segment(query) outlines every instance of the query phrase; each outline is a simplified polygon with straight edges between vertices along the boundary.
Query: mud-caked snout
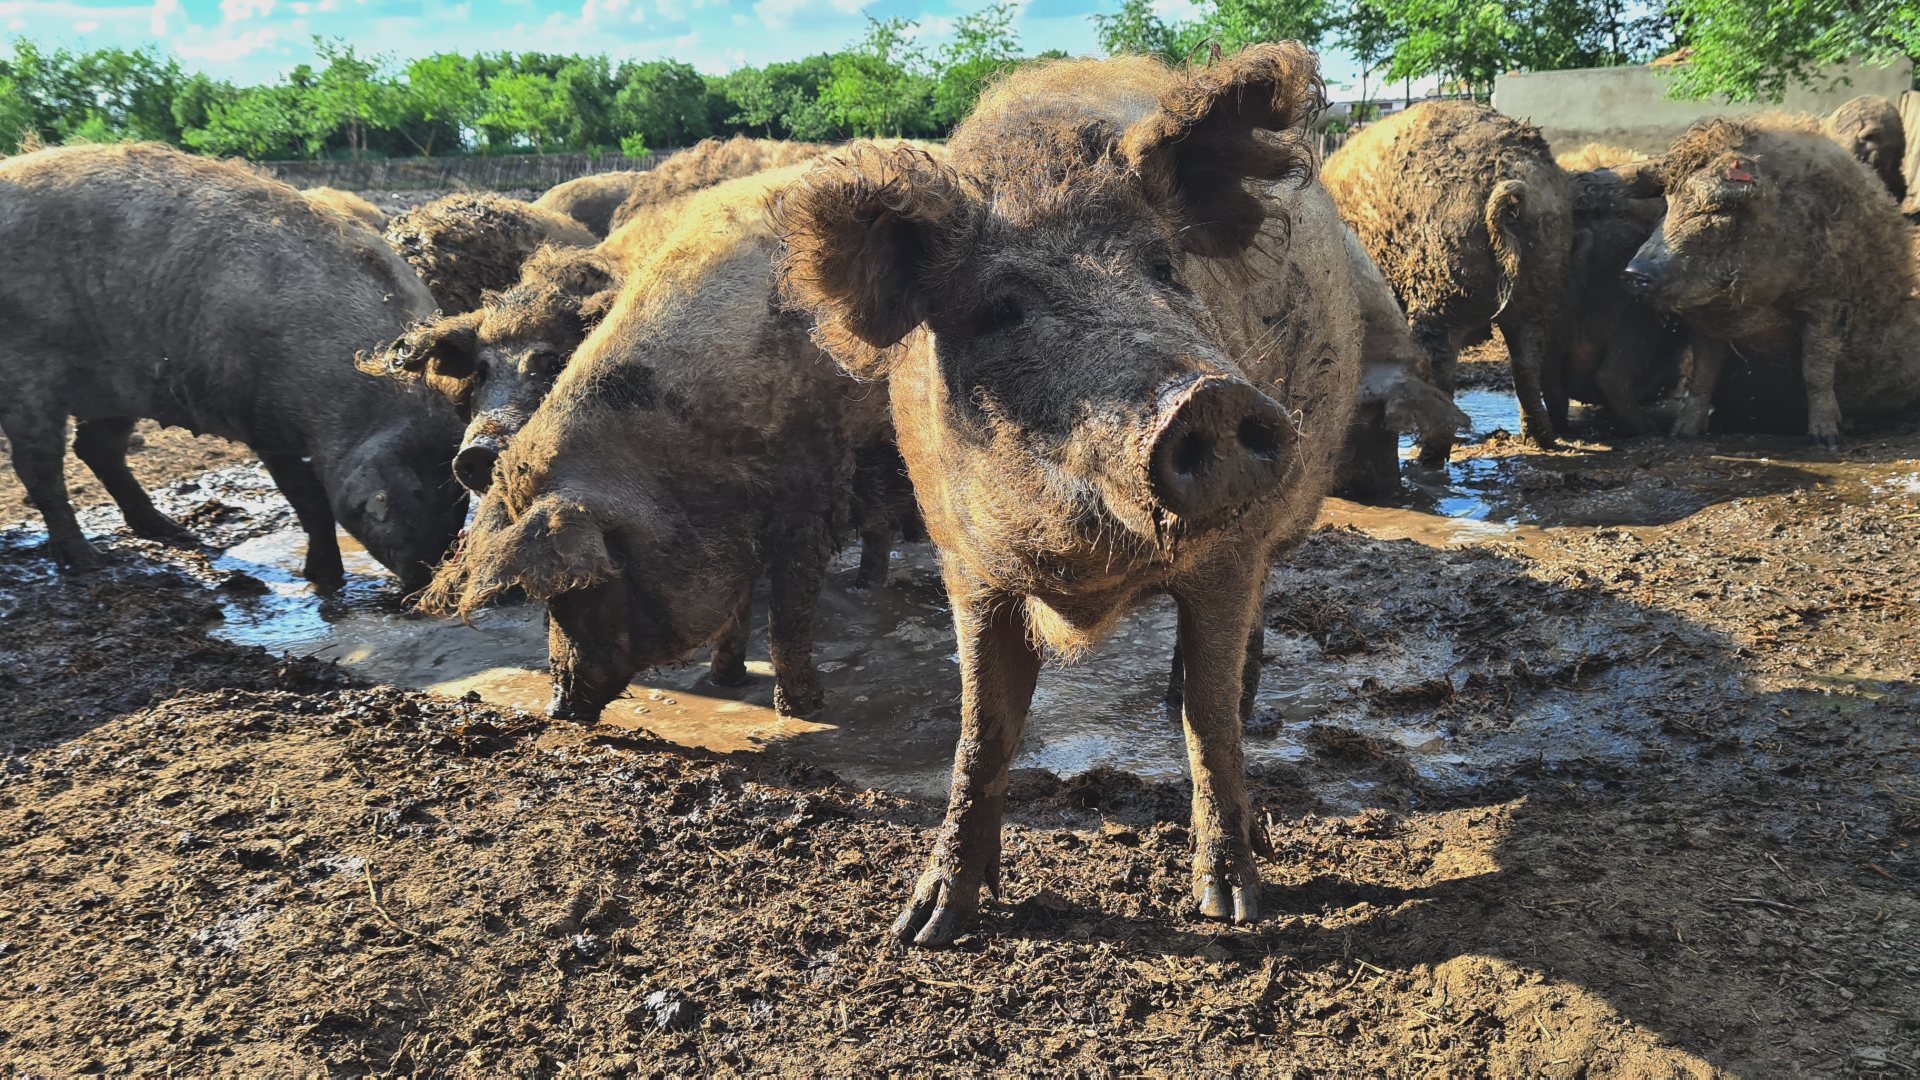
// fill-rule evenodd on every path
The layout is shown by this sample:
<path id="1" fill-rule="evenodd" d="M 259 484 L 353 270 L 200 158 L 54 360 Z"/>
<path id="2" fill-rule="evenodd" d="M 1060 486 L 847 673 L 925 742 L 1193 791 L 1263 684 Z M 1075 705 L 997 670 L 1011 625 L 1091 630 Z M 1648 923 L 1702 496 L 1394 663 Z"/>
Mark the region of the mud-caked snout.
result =
<path id="1" fill-rule="evenodd" d="M 1177 381 L 1161 391 L 1157 434 L 1152 443 L 1147 466 L 1150 488 L 1161 506 L 1179 517 L 1202 518 L 1247 505 L 1278 489 L 1293 465 L 1297 431 L 1283 407 L 1249 383 L 1232 377 L 1206 376 Z"/>

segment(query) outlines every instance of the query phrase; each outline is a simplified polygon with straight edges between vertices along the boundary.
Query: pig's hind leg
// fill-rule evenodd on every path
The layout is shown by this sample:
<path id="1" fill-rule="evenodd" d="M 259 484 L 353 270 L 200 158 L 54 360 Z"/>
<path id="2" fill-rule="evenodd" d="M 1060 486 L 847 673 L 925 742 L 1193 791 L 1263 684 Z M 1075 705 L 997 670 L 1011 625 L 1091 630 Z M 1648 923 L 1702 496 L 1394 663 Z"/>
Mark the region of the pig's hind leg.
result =
<path id="1" fill-rule="evenodd" d="M 749 580 L 727 623 L 714 640 L 709 667 L 709 680 L 717 686 L 732 687 L 743 685 L 748 679 L 745 656 L 748 643 L 753 603 L 753 582 Z"/>
<path id="2" fill-rule="evenodd" d="M 820 596 L 832 550 L 828 523 L 818 519 L 800 522 L 776 534 L 770 555 L 769 650 L 775 677 L 774 703 L 776 712 L 781 716 L 804 717 L 814 714 L 824 702 L 824 695 L 812 657 L 814 632 L 818 614 Z"/>
<path id="3" fill-rule="evenodd" d="M 90 570 L 100 565 L 100 557 L 79 528 L 64 479 L 66 415 L 28 404 L 19 403 L 0 406 L 0 425 L 10 442 L 12 464 L 29 497 L 44 519 L 54 557 L 61 565 L 76 570 Z"/>
<path id="4" fill-rule="evenodd" d="M 198 539 L 192 533 L 159 511 L 127 465 L 126 458 L 135 421 L 129 418 L 84 420 L 77 424 L 74 445 L 76 456 L 86 464 L 117 504 L 128 527 L 136 536 L 176 544 L 196 544 Z"/>

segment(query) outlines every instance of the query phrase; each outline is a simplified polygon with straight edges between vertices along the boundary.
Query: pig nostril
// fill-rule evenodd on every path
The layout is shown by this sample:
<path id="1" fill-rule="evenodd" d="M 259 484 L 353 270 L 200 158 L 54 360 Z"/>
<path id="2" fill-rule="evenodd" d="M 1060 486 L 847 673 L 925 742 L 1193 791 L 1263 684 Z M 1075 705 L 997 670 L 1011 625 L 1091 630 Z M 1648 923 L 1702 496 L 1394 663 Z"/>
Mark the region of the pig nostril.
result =
<path id="1" fill-rule="evenodd" d="M 1190 432 L 1184 435 L 1176 446 L 1172 460 L 1173 467 L 1178 474 L 1189 477 L 1196 476 L 1206 469 L 1214 453 L 1214 441 L 1200 432 Z"/>
<path id="2" fill-rule="evenodd" d="M 471 491 L 483 494 L 490 486 L 498 455 L 495 450 L 481 445 L 474 445 L 461 449 L 454 461 L 454 471 L 460 483 Z"/>
<path id="3" fill-rule="evenodd" d="M 1246 451 L 1261 458 L 1271 458 L 1280 451 L 1282 442 L 1279 430 L 1270 422 L 1258 417 L 1249 416 L 1241 421 L 1238 430 L 1239 441 Z"/>

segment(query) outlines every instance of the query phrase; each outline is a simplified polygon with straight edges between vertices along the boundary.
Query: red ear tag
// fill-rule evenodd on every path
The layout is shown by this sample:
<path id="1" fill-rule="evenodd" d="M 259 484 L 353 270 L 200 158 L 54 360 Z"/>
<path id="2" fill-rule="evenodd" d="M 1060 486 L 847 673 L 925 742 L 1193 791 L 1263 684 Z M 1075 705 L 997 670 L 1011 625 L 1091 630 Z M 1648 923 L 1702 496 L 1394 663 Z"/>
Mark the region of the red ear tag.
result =
<path id="1" fill-rule="evenodd" d="M 1728 167 L 1725 173 L 1725 178 L 1730 181 L 1742 183 L 1753 183 L 1754 177 L 1742 167 L 1742 163 L 1736 161 Z"/>

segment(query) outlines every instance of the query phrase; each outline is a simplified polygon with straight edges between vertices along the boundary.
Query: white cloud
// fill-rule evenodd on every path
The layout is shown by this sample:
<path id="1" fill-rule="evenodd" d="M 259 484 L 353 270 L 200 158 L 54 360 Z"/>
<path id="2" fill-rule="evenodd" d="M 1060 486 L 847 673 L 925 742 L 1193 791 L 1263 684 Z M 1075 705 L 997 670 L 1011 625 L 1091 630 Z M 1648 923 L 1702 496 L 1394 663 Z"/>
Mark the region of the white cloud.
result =
<path id="1" fill-rule="evenodd" d="M 846 15 L 856 15 L 872 0 L 758 0 L 752 7 L 761 23 L 769 29 L 778 31 L 791 28 L 797 16 Z"/>
<path id="2" fill-rule="evenodd" d="M 584 0 L 580 17 L 581 25 L 589 28 L 607 23 L 628 22 L 644 22 L 646 12 L 637 0 Z M 548 19 L 548 25 L 557 27 L 556 20 L 558 13 Z"/>
<path id="3" fill-rule="evenodd" d="M 236 22 L 254 18 L 264 18 L 271 15 L 276 5 L 276 0 L 221 0 L 220 5 L 223 22 Z"/>
<path id="4" fill-rule="evenodd" d="M 155 38 L 165 38 L 169 32 L 169 20 L 178 15 L 184 23 L 185 18 L 182 12 L 180 0 L 155 0 L 149 19 L 149 31 Z"/>
<path id="5" fill-rule="evenodd" d="M 274 46 L 280 42 L 280 34 L 272 28 L 260 28 L 244 31 L 236 35 L 221 35 L 196 42 L 180 42 L 174 46 L 174 51 L 186 58 L 223 63 L 230 63 Z"/>
<path id="6" fill-rule="evenodd" d="M 88 34 L 98 30 L 101 24 L 96 20 L 86 20 L 76 21 L 73 25 L 76 31 L 83 34 Z"/>

